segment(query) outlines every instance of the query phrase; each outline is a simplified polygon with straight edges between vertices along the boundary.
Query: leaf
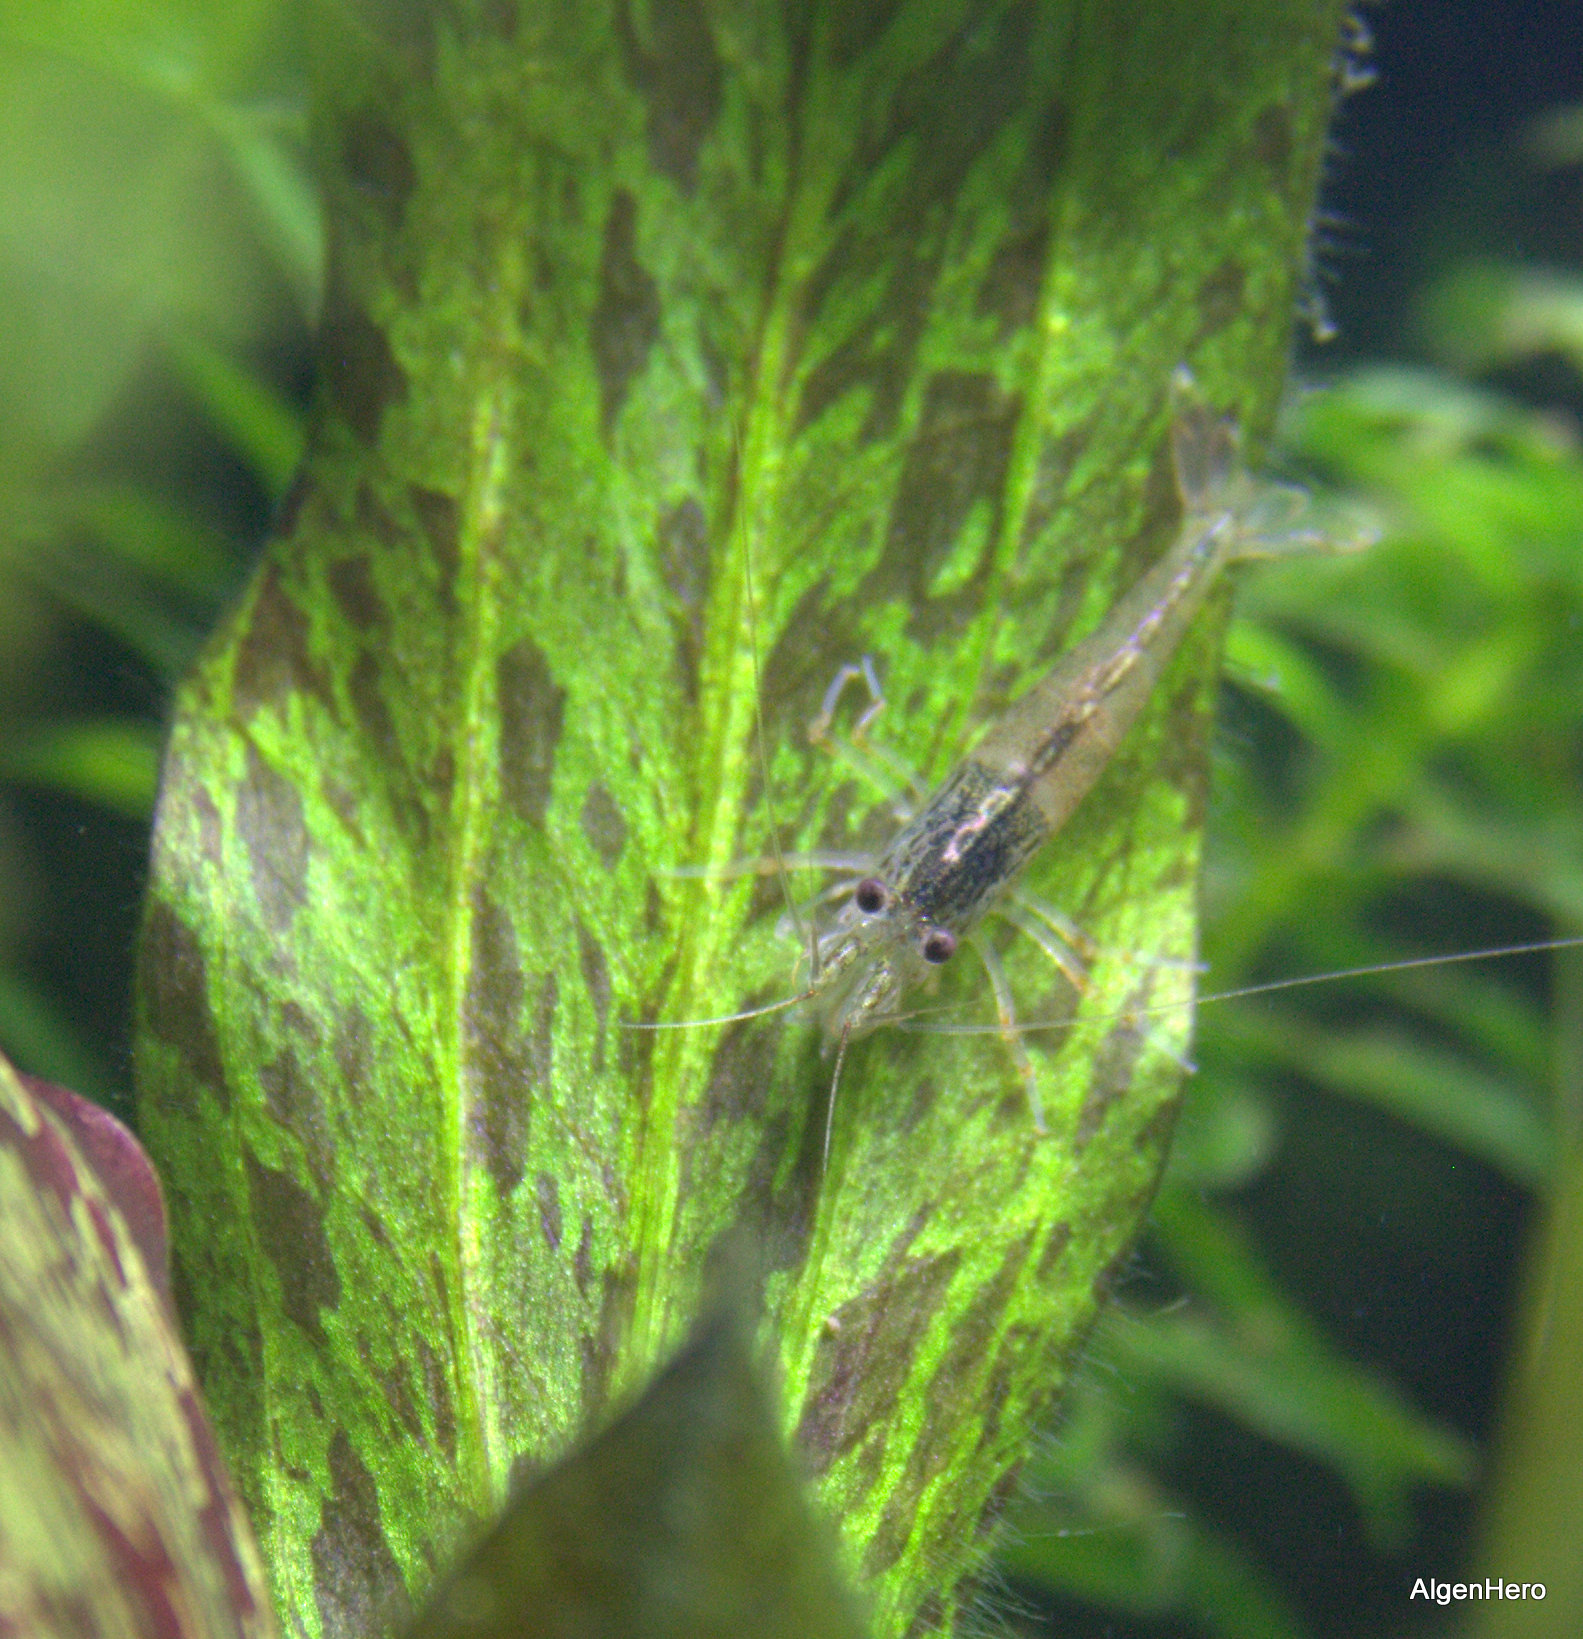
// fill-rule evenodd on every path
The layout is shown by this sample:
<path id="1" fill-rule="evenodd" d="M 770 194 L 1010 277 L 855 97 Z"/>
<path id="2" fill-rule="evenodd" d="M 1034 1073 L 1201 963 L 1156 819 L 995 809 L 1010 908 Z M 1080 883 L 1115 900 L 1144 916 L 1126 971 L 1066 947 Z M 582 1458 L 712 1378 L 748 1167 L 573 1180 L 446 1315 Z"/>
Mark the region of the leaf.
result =
<path id="1" fill-rule="evenodd" d="M 832 10 L 805 36 L 797 8 L 512 11 L 361 19 L 324 8 L 316 93 L 336 262 L 327 292 L 317 424 L 297 500 L 249 591 L 181 691 L 161 788 L 140 978 L 139 1116 L 171 1189 L 175 1257 L 201 1367 L 292 1620 L 309 1633 L 367 1632 L 393 1596 L 422 1598 L 440 1544 L 499 1506 L 513 1462 L 550 1463 L 639 1391 L 693 1323 L 710 1254 L 733 1231 L 756 1241 L 781 1412 L 883 1635 L 949 1622 L 1023 1454 L 1152 1198 L 1175 1106 L 1180 1030 L 1139 1028 L 1137 1007 L 1186 994 L 1214 618 L 1194 631 L 1098 788 L 1030 879 L 1111 952 L 1076 1028 L 1028 1039 L 1049 1133 L 1041 1138 L 1003 1041 L 879 1032 L 848 1053 L 822 1162 L 832 1070 L 799 1014 L 661 1031 L 796 993 L 796 943 L 777 938 L 774 884 L 726 868 L 772 847 L 862 849 L 892 822 L 847 765 L 808 746 L 806 730 L 839 668 L 873 654 L 888 694 L 884 755 L 934 778 L 1158 557 L 1180 522 L 1165 442 L 1168 379 L 1183 360 L 1257 444 L 1277 396 L 1329 99 L 1338 5 L 1150 7 L 1136 28 L 1106 6 L 926 4 Z M 1033 1018 L 1070 999 L 1027 941 L 1005 952 L 1013 989 Z M 937 999 L 993 1018 L 985 983 L 959 961 Z"/>
<path id="2" fill-rule="evenodd" d="M 35 1077 L 19 1075 L 17 1080 L 25 1093 L 54 1115 L 74 1149 L 91 1168 L 98 1183 L 135 1245 L 151 1283 L 164 1296 L 169 1297 L 169 1255 L 166 1213 L 158 1179 L 144 1151 L 127 1128 L 108 1111 L 68 1089 Z"/>
<path id="3" fill-rule="evenodd" d="M 124 1128 L 64 1090 L 35 1083 L 32 1091 L 0 1060 L 0 1564 L 0 1626 L 17 1633 L 81 1632 L 140 1639 L 215 1639 L 223 1634 L 268 1639 L 276 1634 L 255 1546 L 213 1442 L 163 1289 L 161 1232 L 153 1173 Z"/>
<path id="4" fill-rule="evenodd" d="M 81 530 L 96 546 L 187 603 L 212 606 L 237 580 L 236 547 L 221 535 L 165 498 L 130 485 L 90 483 L 58 495 L 59 520 L 52 520 L 56 531 Z"/>
<path id="5" fill-rule="evenodd" d="M 221 350 L 190 337 L 174 336 L 166 344 L 176 372 L 224 439 L 252 469 L 268 495 L 276 500 L 283 496 L 301 460 L 304 437 L 299 416 L 280 394 Z"/>
<path id="6" fill-rule="evenodd" d="M 30 579 L 50 593 L 57 602 L 115 637 L 162 675 L 171 679 L 182 674 L 199 646 L 202 634 L 193 621 L 172 608 L 169 601 L 151 592 L 130 572 L 107 558 L 69 546 L 37 551 L 23 569 Z"/>
<path id="7" fill-rule="evenodd" d="M 1049 1595 L 1156 1621 L 1174 1616 L 1192 1623 L 1195 1631 L 1237 1639 L 1301 1639 L 1306 1629 L 1271 1578 L 1237 1542 L 1211 1529 L 1138 1459 L 1142 1450 L 1156 1457 L 1182 1421 L 1167 1384 L 1146 1374 L 1117 1378 L 1113 1334 L 1137 1323 L 1112 1308 L 1101 1321 L 1097 1338 L 1063 1408 L 1061 1423 L 1030 1459 L 1027 1485 L 1010 1512 L 997 1568 Z M 1059 1609 L 1051 1631 L 1064 1631 Z"/>
<path id="8" fill-rule="evenodd" d="M 626 1413 L 588 1444 L 513 1496 L 502 1516 L 440 1587 L 407 1639 L 748 1639 L 858 1639 L 863 1630 L 837 1571 L 833 1540 L 807 1507 L 800 1478 L 782 1447 L 774 1411 L 733 1320 L 719 1315 L 708 1322 Z"/>
<path id="9" fill-rule="evenodd" d="M 55 723 L 19 735 L 0 751 L 0 776 L 61 791 L 98 804 L 137 820 L 146 820 L 152 810 L 157 780 L 159 743 L 155 726 L 133 720 Z"/>
<path id="10" fill-rule="evenodd" d="M 1018 1517 L 1019 1540 L 1003 1558 L 1008 1573 L 1073 1600 L 1155 1621 L 1175 1616 L 1192 1623 L 1193 1631 L 1223 1639 L 1301 1639 L 1307 1630 L 1268 1575 L 1233 1541 L 1206 1528 L 1170 1498 L 1147 1492 L 1131 1499 L 1147 1511 L 1113 1521 L 1074 1521 L 1054 1504 L 1023 1511 Z"/>

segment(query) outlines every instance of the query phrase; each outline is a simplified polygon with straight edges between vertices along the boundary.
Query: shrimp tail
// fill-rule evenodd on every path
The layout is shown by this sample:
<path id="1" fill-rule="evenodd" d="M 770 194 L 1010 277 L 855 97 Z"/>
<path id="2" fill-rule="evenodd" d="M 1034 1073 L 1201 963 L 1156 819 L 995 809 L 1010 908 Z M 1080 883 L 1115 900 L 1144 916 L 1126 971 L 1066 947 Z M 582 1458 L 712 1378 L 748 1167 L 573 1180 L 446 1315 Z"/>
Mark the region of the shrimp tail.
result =
<path id="1" fill-rule="evenodd" d="M 1171 444 L 1177 484 L 1185 515 L 1211 523 L 1229 519 L 1225 537 L 1225 561 L 1272 559 L 1315 553 L 1336 555 L 1364 550 L 1375 543 L 1381 534 L 1380 522 L 1359 503 L 1315 496 L 1299 485 L 1253 479 L 1242 460 L 1239 429 L 1231 419 L 1215 414 L 1204 401 L 1189 370 L 1182 365 L 1171 379 Z"/>

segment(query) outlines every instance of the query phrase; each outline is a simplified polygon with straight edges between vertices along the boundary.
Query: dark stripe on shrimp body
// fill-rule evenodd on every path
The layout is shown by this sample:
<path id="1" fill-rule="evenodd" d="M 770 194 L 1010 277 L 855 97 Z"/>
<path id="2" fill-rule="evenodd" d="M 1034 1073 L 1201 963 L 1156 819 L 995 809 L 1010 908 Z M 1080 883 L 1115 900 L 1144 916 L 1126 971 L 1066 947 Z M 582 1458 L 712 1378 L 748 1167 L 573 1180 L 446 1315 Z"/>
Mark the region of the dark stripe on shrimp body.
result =
<path id="1" fill-rule="evenodd" d="M 1012 785 L 970 757 L 954 770 L 927 806 L 897 835 L 880 860 L 878 874 L 900 901 L 924 922 L 960 933 L 969 932 L 1000 892 L 1015 879 L 1049 835 L 1049 825 L 1029 794 L 1027 779 Z"/>

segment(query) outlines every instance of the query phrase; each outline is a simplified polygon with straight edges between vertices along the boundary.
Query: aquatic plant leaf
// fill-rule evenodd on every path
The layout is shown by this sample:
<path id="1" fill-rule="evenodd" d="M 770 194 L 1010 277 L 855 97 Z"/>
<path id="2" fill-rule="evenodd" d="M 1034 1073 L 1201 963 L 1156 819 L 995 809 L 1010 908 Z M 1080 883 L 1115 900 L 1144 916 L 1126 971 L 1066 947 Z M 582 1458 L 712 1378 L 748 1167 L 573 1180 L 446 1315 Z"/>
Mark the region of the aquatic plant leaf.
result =
<path id="1" fill-rule="evenodd" d="M 1186 996 L 1218 603 L 1029 887 L 1074 914 L 1105 951 L 1080 1023 L 1027 1039 L 1046 1135 L 1002 1040 L 879 1031 L 849 1052 L 822 1161 L 831 1079 L 812 1024 L 796 1013 L 655 1032 L 796 993 L 796 957 L 772 882 L 724 868 L 771 849 L 864 848 L 892 821 L 851 765 L 808 745 L 806 730 L 840 667 L 876 655 L 888 700 L 882 754 L 933 779 L 1160 555 L 1181 521 L 1167 444 L 1168 380 L 1184 361 L 1257 451 L 1278 397 L 1326 121 L 1341 6 L 1237 0 L 1149 7 L 1125 21 L 1109 4 L 579 7 L 455 4 L 321 9 L 316 114 L 333 244 L 310 455 L 258 576 L 181 691 L 162 781 L 140 975 L 139 1116 L 170 1189 L 177 1280 L 206 1385 L 292 1622 L 311 1635 L 373 1632 L 426 1590 L 449 1547 L 500 1507 L 515 1463 L 551 1463 L 640 1390 L 693 1324 L 711 1254 L 732 1233 L 755 1242 L 782 1416 L 883 1635 L 947 1624 L 984 1556 L 1035 1420 L 1055 1395 L 1153 1194 L 1174 1113 L 1185 1019 L 1144 1029 L 1137 1008 Z M 1073 999 L 1027 940 L 1005 952 L 1011 985 L 1031 1017 L 1061 1017 Z M 986 983 L 962 960 L 926 1002 L 994 1017 Z"/>
<path id="2" fill-rule="evenodd" d="M 834 1537 L 809 1508 L 802 1477 L 782 1446 L 776 1413 L 734 1321 L 717 1314 L 614 1423 L 558 1465 L 516 1491 L 498 1520 L 442 1583 L 407 1639 L 773 1639 L 861 1639 L 863 1630 L 837 1564 Z"/>
<path id="3" fill-rule="evenodd" d="M 211 1435 L 165 1292 L 163 1226 L 154 1174 L 129 1133 L 109 1116 L 63 1089 L 24 1080 L 0 1060 L 0 1565 L 0 1628 L 21 1634 L 88 1633 L 143 1639 L 273 1639 L 275 1628 L 257 1550 Z"/>

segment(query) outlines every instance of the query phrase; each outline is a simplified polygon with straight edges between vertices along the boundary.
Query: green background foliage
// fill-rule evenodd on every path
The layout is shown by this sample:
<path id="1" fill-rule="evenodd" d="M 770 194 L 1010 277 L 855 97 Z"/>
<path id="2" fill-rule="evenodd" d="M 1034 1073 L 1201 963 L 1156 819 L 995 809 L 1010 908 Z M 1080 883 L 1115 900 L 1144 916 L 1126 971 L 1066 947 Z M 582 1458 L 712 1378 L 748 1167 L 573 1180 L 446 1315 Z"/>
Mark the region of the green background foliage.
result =
<path id="1" fill-rule="evenodd" d="M 317 287 L 317 219 L 291 144 L 301 122 L 276 97 L 290 35 L 268 7 L 220 27 L 206 7 L 11 8 L 6 17 L 9 84 L 40 85 L 75 113 L 51 177 L 19 174 L 11 139 L 4 147 L 8 201 L 32 202 L 35 215 L 12 211 L 3 269 L 9 288 L 71 320 L 31 327 L 13 349 L 20 388 L 5 395 L 7 710 L 2 753 L 14 803 L 43 787 L 125 814 L 147 812 L 158 708 L 125 689 L 93 695 L 58 689 L 60 641 L 175 681 L 229 586 L 266 497 L 279 494 L 299 442 L 294 421 L 254 361 L 297 320 Z M 1196 1402 L 1344 1474 L 1382 1551 L 1410 1530 L 1412 1486 L 1466 1482 L 1467 1446 L 1300 1315 L 1305 1300 L 1331 1318 L 1344 1312 L 1323 1264 L 1341 1264 L 1354 1286 L 1399 1248 L 1426 1248 L 1432 1265 L 1477 1213 L 1485 1173 L 1451 1172 L 1435 1157 L 1471 1155 L 1526 1189 L 1573 1177 L 1567 1060 L 1553 1070 L 1541 974 L 1477 979 L 1465 970 L 1372 988 L 1361 1012 L 1249 1007 L 1221 1030 L 1205 1008 L 1195 1055 L 1202 1064 L 1157 1222 L 1157 1261 L 1194 1297 L 1194 1309 L 1151 1318 L 1135 1298 L 1106 1325 L 1071 1399 L 1060 1444 L 1046 1449 L 1013 1566 L 1034 1583 L 1145 1617 L 1175 1614 L 1211 1633 L 1304 1631 L 1291 1594 L 1236 1539 L 1236 1522 L 1184 1495 L 1174 1457 Z M 1392 532 L 1371 559 L 1357 564 L 1299 566 L 1251 586 L 1231 638 L 1241 740 L 1236 760 L 1220 759 L 1211 857 L 1211 982 L 1285 961 L 1298 969 L 1576 927 L 1575 727 L 1534 707 L 1575 698 L 1565 637 L 1575 619 L 1577 452 L 1555 421 L 1438 376 L 1374 375 L 1317 404 L 1296 422 L 1294 438 L 1332 476 L 1368 487 L 1391 504 Z M 654 653 L 713 656 L 715 789 L 700 735 L 644 734 L 684 767 L 705 825 L 664 814 L 621 850 L 659 868 L 725 861 L 762 848 L 769 814 L 756 787 L 749 715 L 743 541 L 752 542 L 767 670 L 771 788 L 789 835 L 860 822 L 872 809 L 869 788 L 802 749 L 802 730 L 835 666 L 865 647 L 866 622 L 886 671 L 885 741 L 927 774 L 947 765 L 974 704 L 931 674 L 939 635 L 881 618 L 896 584 L 854 598 L 863 583 L 862 537 L 831 540 L 849 581 L 831 581 L 835 621 L 823 661 L 801 677 L 784 662 L 800 547 L 837 525 L 788 504 L 824 486 L 843 515 L 881 517 L 897 492 L 897 462 L 876 451 L 843 487 L 816 463 L 792 476 L 777 469 L 787 411 L 755 369 L 751 317 L 697 293 L 661 312 L 703 312 L 732 345 L 675 376 L 693 386 L 714 381 L 723 407 L 668 435 L 709 452 L 694 481 L 702 523 L 667 564 L 650 566 Z M 788 951 L 766 890 L 658 876 L 660 907 L 689 902 L 691 989 L 673 999 L 678 1015 L 785 992 Z M 1149 438 L 1158 432 L 1162 382 L 1148 360 L 1186 346 L 1166 311 L 1088 339 L 1133 390 L 1101 401 L 1118 424 L 1094 447 L 1091 469 L 1112 484 L 1066 526 L 1091 546 L 1158 542 L 1123 528 L 1106 542 L 1104 508 L 1136 506 Z M 62 925 L 61 907 L 11 895 L 0 999 L 5 1045 L 27 1064 L 114 1099 L 125 1098 L 113 1048 L 71 1030 L 62 986 L 22 966 L 30 928 Z M 1567 351 L 1565 280 L 1543 284 L 1543 304 L 1511 269 L 1462 284 L 1430 306 L 1459 365 L 1504 361 L 1514 348 Z M 838 1145 L 897 1107 L 887 1076 L 957 1058 L 982 1088 L 1011 1083 L 992 1045 L 877 1038 L 843 1091 Z M 1105 922 L 1103 894 L 1095 894 L 1128 827 L 1169 828 L 1170 800 L 1151 818 L 1094 820 L 1072 855 L 1051 858 L 1046 889 L 1126 950 L 1180 950 L 1178 930 Z M 1349 1169 L 1347 1195 L 1390 1202 L 1399 1230 L 1372 1240 L 1315 1193 L 1320 1220 L 1276 1234 L 1259 1183 L 1335 1167 L 1304 1131 L 1317 1123 Z M 789 1124 L 802 1123 L 824 1084 L 806 1029 L 737 1032 L 720 1079 L 769 1084 L 768 1040 L 796 1091 L 780 1095 Z M 304 1143 L 269 1112 L 263 1043 L 226 1044 L 253 1077 L 236 1127 L 273 1141 L 261 1164 L 311 1194 L 320 1185 Z M 1022 610 L 1027 627 L 985 619 L 1005 648 L 961 673 L 1013 691 L 1012 663 L 1030 666 L 1059 640 L 1035 601 Z M 1133 230 L 1140 289 L 1208 254 L 1145 213 Z M 75 186 L 110 154 L 141 181 L 139 222 L 115 222 Z M 541 915 L 561 963 L 556 996 L 591 995 L 582 945 L 564 912 Z M 639 535 L 629 510 L 650 486 L 577 492 L 612 542 Z M 440 1430 L 422 1402 L 377 1385 L 389 1413 L 369 1437 L 416 1426 L 420 1443 Z M 1234 329 L 1198 360 L 1214 393 L 1232 403 L 1237 390 L 1214 357 L 1242 360 L 1248 338 Z M 617 664 L 627 607 L 586 623 L 598 655 L 578 665 Z M 1092 620 L 1137 559 L 1104 558 L 1078 620 Z M 562 835 L 600 881 L 598 835 L 575 800 Z M 643 953 L 677 946 L 641 925 L 612 972 L 654 978 Z M 1203 1206 L 1205 1192 L 1240 1191 L 1263 1248 L 1257 1253 L 1236 1218 Z M 229 451 L 228 488 L 177 447 L 200 438 Z M 943 563 L 928 591 L 960 595 L 971 556 Z M 89 991 L 115 971 L 107 953 L 79 940 Z M 854 281 L 845 320 L 856 323 L 888 295 Z M 23 843 L 0 835 L 9 884 L 25 884 Z M 1099 389 L 1058 381 L 1076 426 Z M 679 1066 L 709 1051 L 706 1040 L 674 1040 L 666 1050 Z M 1391 1135 L 1403 1120 L 1437 1138 L 1406 1152 Z M 624 883 L 593 909 L 602 918 L 635 908 Z M 1157 764 L 1161 724 L 1137 745 L 1137 770 Z M 437 731 L 464 708 L 446 699 L 414 734 Z M 678 575 L 701 551 L 723 585 Z M 967 517 L 960 532 L 981 542 L 1006 521 Z M 1323 1231 L 1353 1250 L 1348 1258 L 1306 1251 Z M 744 257 L 754 206 L 732 220 L 745 230 L 720 258 Z M 72 304 L 85 286 L 108 344 Z M 525 1244 L 548 1246 L 546 1223 L 527 1212 Z M 604 710 L 605 740 L 623 744 L 627 720 Z M 299 1280 L 300 1313 L 315 1319 L 312 1274 Z M 1102 85 L 1088 88 L 1095 121 L 1115 105 Z M 403 971 L 376 967 L 379 992 L 395 990 Z M 1262 298 L 1268 314 L 1290 305 L 1282 286 Z M 359 207 L 375 214 L 389 201 L 377 187 Z M 382 882 L 414 875 L 392 855 Z M 157 244 L 165 274 L 152 280 L 145 262 Z M 628 510 L 613 518 L 599 509 L 615 493 Z M 546 144 L 534 161 L 548 167 L 559 156 Z"/>

